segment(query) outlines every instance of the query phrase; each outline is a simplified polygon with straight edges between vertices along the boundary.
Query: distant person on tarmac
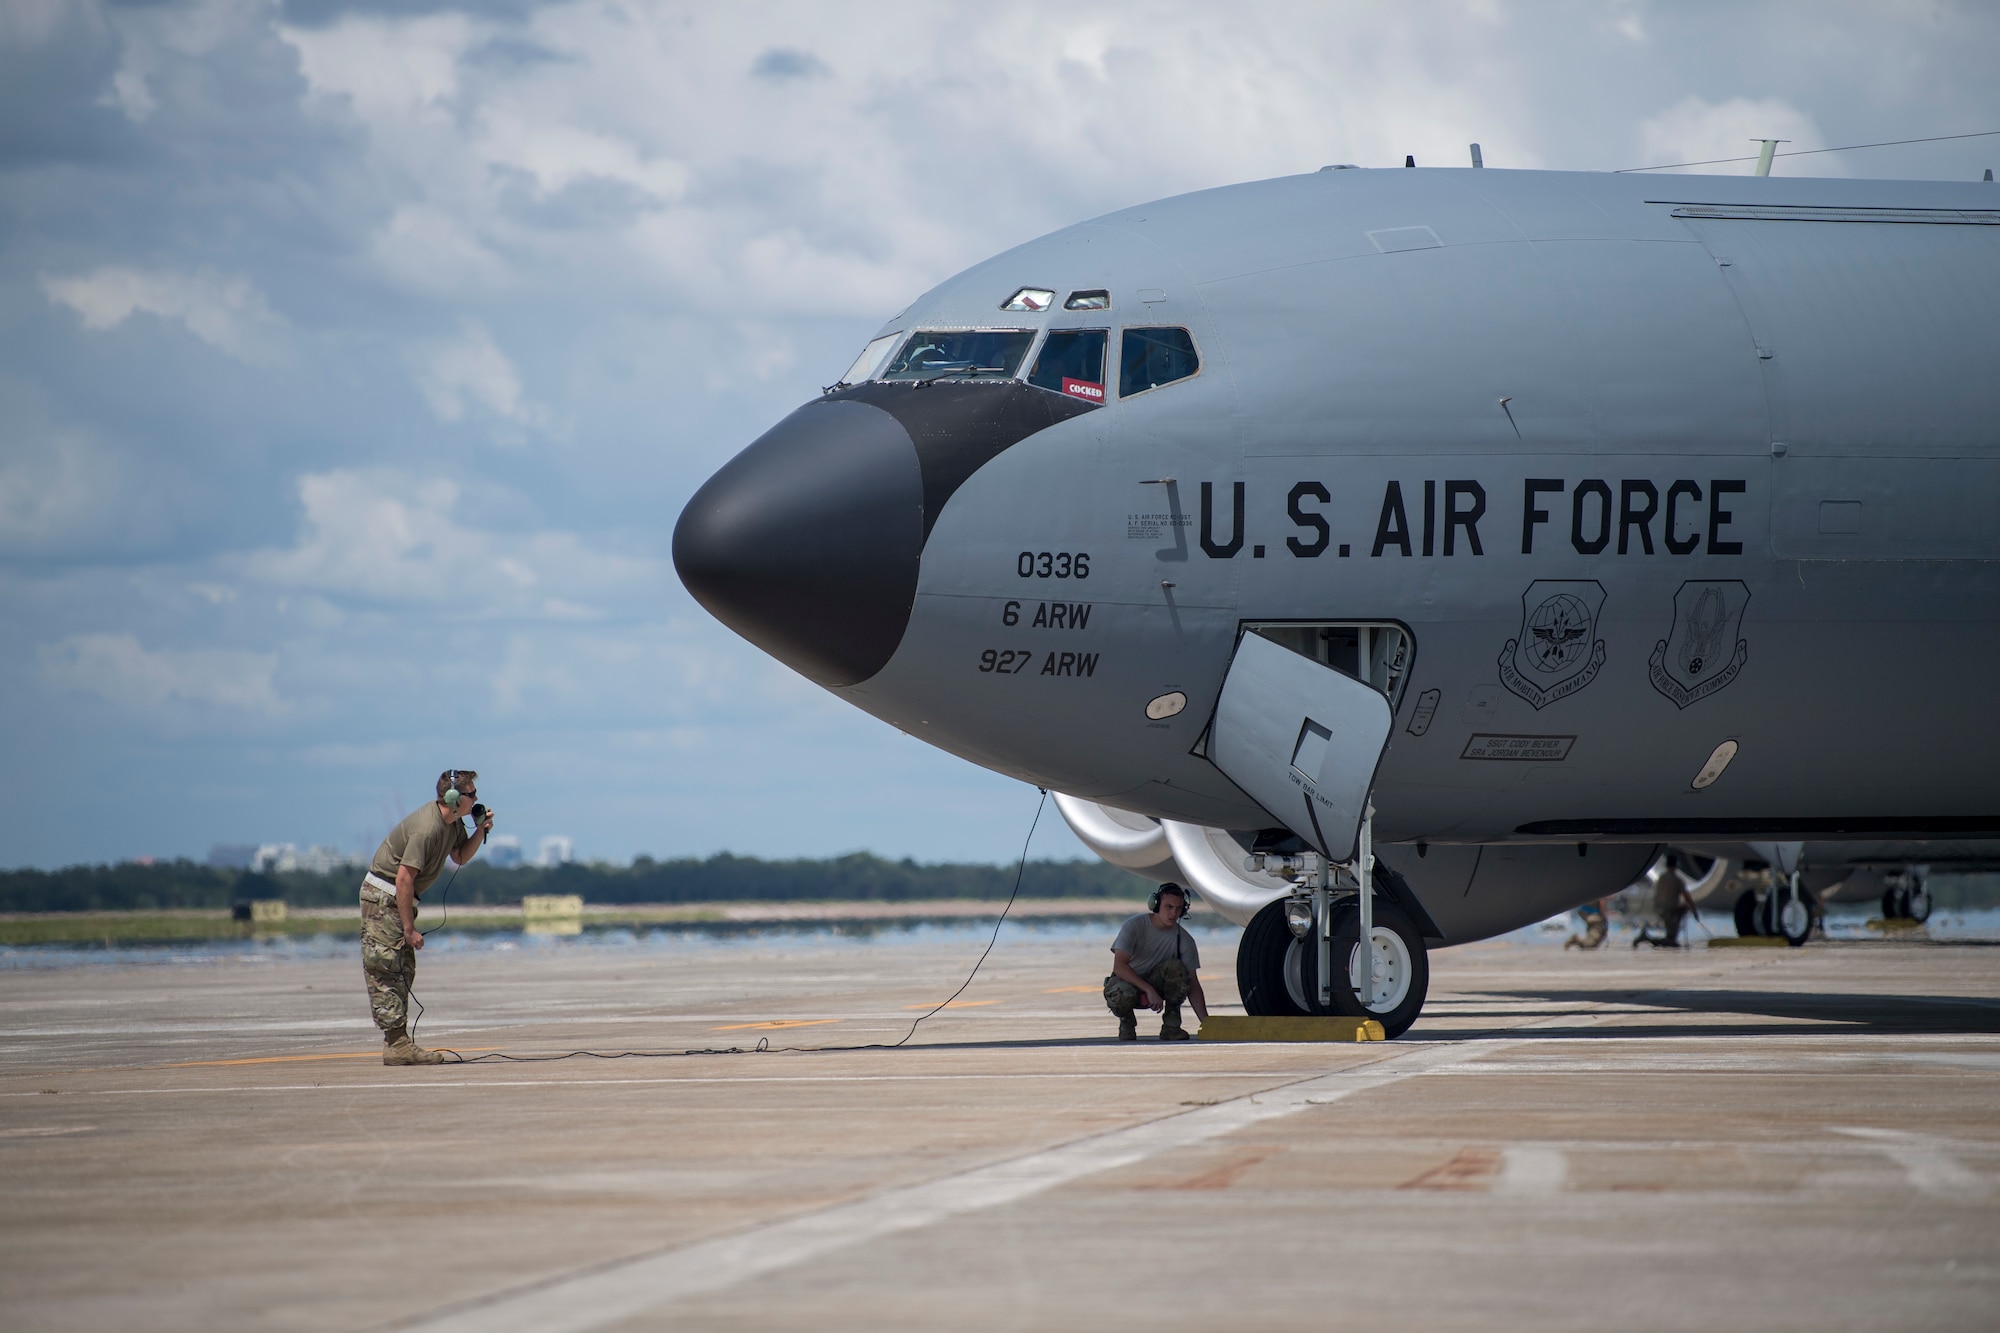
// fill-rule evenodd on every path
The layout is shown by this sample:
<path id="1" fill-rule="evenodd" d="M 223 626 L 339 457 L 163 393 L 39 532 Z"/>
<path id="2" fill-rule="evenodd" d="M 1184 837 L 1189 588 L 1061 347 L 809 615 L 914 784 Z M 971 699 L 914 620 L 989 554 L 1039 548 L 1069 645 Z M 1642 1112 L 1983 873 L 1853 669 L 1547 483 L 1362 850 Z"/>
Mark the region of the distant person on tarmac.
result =
<path id="1" fill-rule="evenodd" d="M 1143 1002 L 1148 1009 L 1162 1013 L 1161 1041 L 1187 1041 L 1191 1034 L 1181 1026 L 1181 1003 L 1190 999 L 1198 1019 L 1207 1020 L 1206 998 L 1198 978 L 1199 955 L 1195 940 L 1180 923 L 1188 908 L 1187 892 L 1177 884 L 1164 883 L 1149 897 L 1148 912 L 1134 915 L 1123 923 L 1112 943 L 1113 969 L 1104 981 L 1103 994 L 1110 1011 L 1119 1018 L 1119 1041 L 1137 1041 L 1136 1007 Z"/>
<path id="2" fill-rule="evenodd" d="M 1565 942 L 1565 949 L 1572 948 L 1595 949 L 1603 945 L 1608 929 L 1607 900 L 1600 899 L 1583 905 L 1576 909 L 1578 915 L 1584 919 L 1585 931 L 1582 935 L 1571 934 Z"/>
<path id="3" fill-rule="evenodd" d="M 444 1055 L 416 1046 L 406 1028 L 417 951 L 424 946 L 424 936 L 416 929 L 417 900 L 440 876 L 447 858 L 461 867 L 476 854 L 495 821 L 493 812 L 475 802 L 477 772 L 452 769 L 438 776 L 437 799 L 414 811 L 391 830 L 374 855 L 360 890 L 362 962 L 373 1019 L 385 1036 L 384 1065 L 441 1065 Z M 476 826 L 469 835 L 462 821 L 470 813 Z"/>
<path id="4" fill-rule="evenodd" d="M 1696 910 L 1683 878 L 1677 868 L 1678 861 L 1672 857 L 1662 868 L 1653 886 L 1654 911 L 1662 923 L 1662 936 L 1655 937 L 1644 927 L 1632 943 L 1635 949 L 1641 944 L 1649 944 L 1657 948 L 1680 948 L 1682 928 L 1686 917 Z"/>

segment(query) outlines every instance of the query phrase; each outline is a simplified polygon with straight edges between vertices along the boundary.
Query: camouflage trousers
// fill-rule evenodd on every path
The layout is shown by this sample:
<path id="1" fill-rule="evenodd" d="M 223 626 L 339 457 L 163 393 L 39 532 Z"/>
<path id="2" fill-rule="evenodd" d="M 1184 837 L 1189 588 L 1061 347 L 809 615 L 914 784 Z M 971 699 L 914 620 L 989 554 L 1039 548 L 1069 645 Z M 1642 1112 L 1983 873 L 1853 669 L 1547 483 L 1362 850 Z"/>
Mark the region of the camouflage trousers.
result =
<path id="1" fill-rule="evenodd" d="M 1164 1003 L 1163 1019 L 1169 1027 L 1179 1027 L 1179 1009 L 1189 992 L 1190 975 L 1184 964 L 1177 959 L 1169 959 L 1148 972 L 1139 974 L 1159 993 Z M 1104 1000 L 1111 1012 L 1122 1020 L 1135 1017 L 1135 1010 L 1143 1001 L 1142 991 L 1114 974 L 1105 978 L 1103 989 Z"/>
<path id="2" fill-rule="evenodd" d="M 1586 917 L 1585 934 L 1569 936 L 1565 943 L 1565 948 L 1575 947 L 1589 949 L 1596 949 L 1604 943 L 1608 929 L 1606 918 L 1601 914 Z"/>
<path id="3" fill-rule="evenodd" d="M 392 896 L 366 886 L 361 891 L 362 930 L 361 945 L 364 978 L 374 1022 L 385 1034 L 406 1028 L 410 993 L 416 965 L 416 951 L 404 941 L 400 919 Z"/>

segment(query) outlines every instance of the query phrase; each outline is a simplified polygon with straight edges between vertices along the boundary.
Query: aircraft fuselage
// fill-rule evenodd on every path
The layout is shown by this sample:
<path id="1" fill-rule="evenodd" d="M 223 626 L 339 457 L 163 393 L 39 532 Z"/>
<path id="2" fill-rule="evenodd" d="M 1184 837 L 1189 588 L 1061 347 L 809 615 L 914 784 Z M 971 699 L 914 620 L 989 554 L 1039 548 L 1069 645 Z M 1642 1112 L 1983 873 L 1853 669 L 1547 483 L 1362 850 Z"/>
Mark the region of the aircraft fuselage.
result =
<path id="1" fill-rule="evenodd" d="M 2000 837 L 2000 707 L 2000 373 L 2000 193 L 1975 185 L 1455 171 L 1327 171 L 1148 203 L 1023 245 L 949 280 L 882 327 L 890 351 L 919 331 L 1024 330 L 1034 341 L 1009 372 L 843 384 L 781 423 L 694 497 L 675 540 L 688 586 L 727 623 L 866 711 L 950 752 L 1021 779 L 1161 818 L 1247 830 L 1272 821 L 1204 756 L 1201 740 L 1246 624 L 1399 626 L 1410 648 L 1395 671 L 1394 730 L 1375 785 L 1383 843 Z M 1131 330 L 1185 330 L 1199 369 L 1135 394 Z M 1100 380 L 1023 381 L 1059 333 L 1102 330 L 1108 347 Z M 1000 309 L 1021 288 L 1052 293 L 1043 310 Z M 1068 311 L 1064 297 L 1094 291 L 1109 305 Z"/>

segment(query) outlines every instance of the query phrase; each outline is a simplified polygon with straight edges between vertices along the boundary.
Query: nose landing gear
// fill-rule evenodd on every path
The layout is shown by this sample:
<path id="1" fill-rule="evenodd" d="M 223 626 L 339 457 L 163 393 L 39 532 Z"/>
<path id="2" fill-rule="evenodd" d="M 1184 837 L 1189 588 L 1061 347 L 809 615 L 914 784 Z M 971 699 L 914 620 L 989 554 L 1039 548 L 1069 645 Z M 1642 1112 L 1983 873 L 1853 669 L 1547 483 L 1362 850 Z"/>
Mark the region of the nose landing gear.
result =
<path id="1" fill-rule="evenodd" d="M 1364 1017 L 1378 1020 L 1390 1040 L 1401 1035 L 1415 1021 L 1428 993 L 1428 958 L 1423 936 L 1409 914 L 1390 901 L 1375 898 L 1374 881 L 1381 871 L 1372 858 L 1372 806 L 1367 807 L 1353 864 L 1341 868 L 1339 885 L 1323 859 L 1310 879 L 1301 869 L 1294 894 L 1268 904 L 1251 919 L 1238 946 L 1238 985 L 1249 1015 Z"/>
<path id="2" fill-rule="evenodd" d="M 1428 990 L 1428 957 L 1422 936 L 1397 907 L 1379 899 L 1374 903 L 1370 947 L 1362 950 L 1358 936 L 1358 908 L 1351 899 L 1332 903 L 1330 921 L 1337 944 L 1336 959 L 1344 954 L 1351 963 L 1346 985 L 1336 974 L 1328 1003 L 1321 1004 L 1316 940 L 1296 938 L 1286 924 L 1284 899 L 1260 909 L 1245 930 L 1238 948 L 1237 974 L 1246 1012 L 1254 1015 L 1370 1017 L 1382 1023 L 1386 1037 L 1393 1039 L 1407 1031 L 1421 1010 Z"/>

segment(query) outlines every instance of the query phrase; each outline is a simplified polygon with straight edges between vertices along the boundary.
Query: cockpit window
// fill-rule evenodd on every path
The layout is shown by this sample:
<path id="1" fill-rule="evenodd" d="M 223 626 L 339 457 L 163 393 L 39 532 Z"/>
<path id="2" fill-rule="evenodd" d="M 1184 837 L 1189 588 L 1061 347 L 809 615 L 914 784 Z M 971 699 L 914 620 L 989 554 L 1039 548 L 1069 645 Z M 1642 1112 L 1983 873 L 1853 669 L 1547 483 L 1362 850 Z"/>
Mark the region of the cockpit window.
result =
<path id="1" fill-rule="evenodd" d="M 1111 308 L 1111 300 L 1109 292 L 1101 289 L 1076 291 L 1070 294 L 1064 305 L 1064 309 L 1072 311 L 1085 310 L 1102 310 Z"/>
<path id="2" fill-rule="evenodd" d="M 841 379 L 842 384 L 859 384 L 876 378 L 886 360 L 902 335 L 898 332 L 872 340 Z"/>
<path id="3" fill-rule="evenodd" d="M 1095 403 L 1105 402 L 1104 371 L 1108 336 L 1106 330 L 1054 330 L 1047 336 L 1028 381 L 1033 385 Z"/>
<path id="4" fill-rule="evenodd" d="M 1188 331 L 1182 327 L 1126 328 L 1122 338 L 1120 397 L 1130 396 L 1197 374 L 1199 359 Z"/>
<path id="5" fill-rule="evenodd" d="M 917 331 L 889 363 L 881 377 L 890 380 L 926 379 L 948 375 L 1012 377 L 1033 339 L 1034 331 L 1025 329 L 967 331 Z"/>
<path id="6" fill-rule="evenodd" d="M 1025 287 L 1019 289 L 999 307 L 1004 311 L 1038 313 L 1048 310 L 1056 294 L 1051 290 Z"/>

